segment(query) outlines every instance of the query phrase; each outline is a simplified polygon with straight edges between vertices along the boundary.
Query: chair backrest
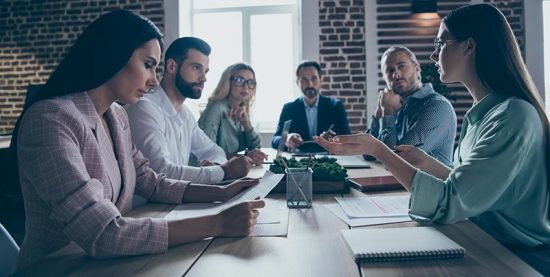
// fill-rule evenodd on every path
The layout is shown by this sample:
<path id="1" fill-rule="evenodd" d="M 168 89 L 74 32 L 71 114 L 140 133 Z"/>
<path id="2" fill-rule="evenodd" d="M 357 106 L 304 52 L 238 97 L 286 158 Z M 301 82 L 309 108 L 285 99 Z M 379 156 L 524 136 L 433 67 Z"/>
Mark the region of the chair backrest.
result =
<path id="1" fill-rule="evenodd" d="M 3 226 L 4 225 L 0 224 L 0 249 L 2 249 L 2 257 L 0 260 L 0 276 L 6 276 L 10 275 L 13 271 L 19 252 L 19 248 L 18 246 L 11 236 Z"/>

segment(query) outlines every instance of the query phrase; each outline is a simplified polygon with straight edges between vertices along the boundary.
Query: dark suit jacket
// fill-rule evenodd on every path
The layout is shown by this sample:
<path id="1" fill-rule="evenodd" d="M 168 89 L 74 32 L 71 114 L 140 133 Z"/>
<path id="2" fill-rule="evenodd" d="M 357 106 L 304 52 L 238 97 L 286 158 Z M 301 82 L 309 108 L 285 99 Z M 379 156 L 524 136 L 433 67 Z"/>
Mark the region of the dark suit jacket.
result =
<path id="1" fill-rule="evenodd" d="M 318 135 L 327 130 L 331 124 L 334 124 L 333 131 L 339 135 L 350 134 L 350 130 L 346 112 L 343 104 L 340 100 L 320 95 L 318 106 L 317 134 L 310 134 L 309 131 L 303 98 L 299 97 L 295 101 L 285 104 L 282 110 L 275 134 L 274 135 L 272 141 L 272 147 L 277 148 L 280 140 L 283 126 L 285 121 L 292 119 L 292 123 L 290 127 L 290 133 L 296 133 L 300 134 L 303 140 L 306 141 L 312 140 L 313 135 Z M 325 151 L 325 150 L 316 144 L 304 144 L 298 150 L 306 152 Z"/>

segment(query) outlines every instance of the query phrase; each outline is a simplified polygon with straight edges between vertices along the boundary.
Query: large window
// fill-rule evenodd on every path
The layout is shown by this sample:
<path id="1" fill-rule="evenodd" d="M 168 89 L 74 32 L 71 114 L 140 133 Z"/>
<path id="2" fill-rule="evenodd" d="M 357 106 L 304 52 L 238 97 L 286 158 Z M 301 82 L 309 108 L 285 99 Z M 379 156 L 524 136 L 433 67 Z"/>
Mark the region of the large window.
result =
<path id="1" fill-rule="evenodd" d="M 246 62 L 254 68 L 258 84 L 256 92 L 256 98 L 251 117 L 256 128 L 264 132 L 274 131 L 279 114 L 284 103 L 289 101 L 299 94 L 295 81 L 294 71 L 301 55 L 300 50 L 299 8 L 298 0 L 237 0 L 229 1 L 207 0 L 191 0 L 190 12 L 191 16 L 191 35 L 202 38 L 212 46 L 212 53 L 210 57 L 210 71 L 207 75 L 207 82 L 201 99 L 194 101 L 185 101 L 197 117 L 205 106 L 211 93 L 216 86 L 224 69 L 235 62 Z"/>

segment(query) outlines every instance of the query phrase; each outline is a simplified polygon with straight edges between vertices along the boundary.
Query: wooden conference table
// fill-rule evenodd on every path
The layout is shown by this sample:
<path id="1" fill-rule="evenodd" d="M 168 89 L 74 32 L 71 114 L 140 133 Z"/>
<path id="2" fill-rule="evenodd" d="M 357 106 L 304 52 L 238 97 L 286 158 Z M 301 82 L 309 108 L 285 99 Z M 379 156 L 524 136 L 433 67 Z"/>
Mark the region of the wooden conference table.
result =
<path id="1" fill-rule="evenodd" d="M 461 245 L 466 249 L 466 256 L 462 259 L 362 264 L 358 266 L 354 261 L 350 252 L 341 235 L 341 230 L 348 229 L 347 225 L 321 205 L 334 202 L 334 196 L 359 197 L 366 195 L 351 188 L 350 194 L 340 195 L 333 194 L 315 195 L 312 209 L 291 209 L 289 215 L 288 236 L 282 237 L 215 238 L 173 248 L 163 254 L 107 259 L 92 259 L 86 256 L 78 246 L 72 244 L 51 255 L 46 259 L 19 273 L 22 276 L 48 275 L 57 276 L 205 276 L 397 276 L 540 276 L 537 272 L 471 222 L 465 221 L 451 225 L 435 225 L 437 229 Z M 143 217 L 162 217 L 174 208 L 174 205 L 147 204 L 132 211 L 128 216 Z M 358 169 L 348 170 L 351 176 L 376 176 L 389 174 L 380 164 L 373 164 L 372 169 Z M 267 197 L 284 201 L 285 194 L 271 194 Z M 382 225 L 384 226 L 416 226 L 413 222 Z M 377 228 L 381 226 L 361 227 L 364 228 Z M 406 193 L 397 191 L 392 193 Z"/>

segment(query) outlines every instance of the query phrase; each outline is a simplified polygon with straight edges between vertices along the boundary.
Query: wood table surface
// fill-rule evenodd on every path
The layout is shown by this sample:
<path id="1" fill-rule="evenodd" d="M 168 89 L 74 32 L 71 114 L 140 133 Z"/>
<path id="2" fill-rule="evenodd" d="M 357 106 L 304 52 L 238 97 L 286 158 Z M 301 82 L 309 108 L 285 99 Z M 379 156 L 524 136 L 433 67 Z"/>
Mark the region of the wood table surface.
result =
<path id="1" fill-rule="evenodd" d="M 62 276 L 215 276 L 398 276 L 540 276 L 537 272 L 474 224 L 467 220 L 459 223 L 448 225 L 433 225 L 440 231 L 467 249 L 463 259 L 356 264 L 350 250 L 341 236 L 341 231 L 350 227 L 322 206 L 327 203 L 333 203 L 336 194 L 320 194 L 314 196 L 312 209 L 289 209 L 288 237 L 215 238 L 169 249 L 168 253 L 153 255 L 108 259 L 90 259 L 75 245 L 63 249 L 25 270 L 20 275 L 34 276 L 39 275 Z M 144 217 L 162 217 L 176 206 L 173 205 L 146 204 L 131 212 L 129 216 Z M 373 168 L 349 170 L 350 175 L 359 177 L 374 176 L 388 173 L 380 164 L 373 163 Z M 413 222 L 400 223 L 365 227 L 369 228 L 412 226 L 418 226 Z M 343 197 L 361 197 L 366 195 L 353 189 Z M 269 198 L 285 202 L 285 194 L 269 194 Z M 405 194 L 403 190 L 376 193 L 379 194 Z"/>

